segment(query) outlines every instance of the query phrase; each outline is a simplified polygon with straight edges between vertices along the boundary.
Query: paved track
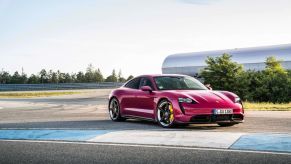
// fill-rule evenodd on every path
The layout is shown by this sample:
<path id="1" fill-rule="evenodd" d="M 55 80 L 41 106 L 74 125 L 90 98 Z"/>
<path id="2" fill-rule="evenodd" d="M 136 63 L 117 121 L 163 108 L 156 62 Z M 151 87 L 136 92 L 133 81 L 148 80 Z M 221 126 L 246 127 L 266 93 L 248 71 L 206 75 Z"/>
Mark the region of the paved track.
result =
<path id="1" fill-rule="evenodd" d="M 109 119 L 107 111 L 107 97 L 110 91 L 107 88 L 102 90 L 90 90 L 86 94 L 57 97 L 26 99 L 0 99 L 0 125 L 0 129 L 6 128 L 15 129 L 22 128 L 20 129 L 35 128 L 60 129 L 127 129 L 138 130 L 143 129 L 147 130 L 154 129 L 164 130 L 152 122 L 136 120 L 130 120 L 120 123 L 113 122 Z M 212 131 L 235 132 L 258 132 L 262 133 L 269 132 L 282 133 L 291 132 L 291 112 L 269 112 L 247 111 L 246 116 L 245 123 L 230 127 L 220 127 L 214 124 L 191 125 L 186 127 L 178 127 L 173 130 L 194 130 Z"/>
<path id="2" fill-rule="evenodd" d="M 5 141 L 0 141 L 0 163 L 63 163 L 116 163 L 120 164 L 125 163 L 132 163 L 136 164 L 141 163 L 183 163 L 187 164 L 192 163 L 215 164 L 228 163 L 233 163 L 237 164 L 244 163 L 248 164 L 253 163 L 259 164 L 262 163 L 267 163 L 286 164 L 291 162 L 291 155 L 254 152 L 245 152 L 222 150 L 189 148 L 167 147 L 153 147 L 118 145 L 107 145 L 78 143 L 46 142 L 27 142 Z"/>
<path id="3" fill-rule="evenodd" d="M 117 130 L 138 130 L 155 131 L 172 130 L 191 131 L 250 133 L 291 133 L 291 112 L 260 112 L 252 111 L 246 112 L 246 118 L 245 123 L 230 127 L 221 127 L 212 124 L 206 125 L 192 125 L 185 127 L 177 127 L 173 129 L 165 129 L 161 128 L 156 124 L 148 121 L 132 120 L 119 123 L 113 122 L 109 119 L 107 111 L 107 97 L 110 90 L 90 90 L 89 92 L 81 95 L 75 95 L 58 97 L 25 99 L 0 99 L 0 130 L 7 129 L 94 129 Z M 104 163 L 194 163 L 290 163 L 291 159 L 290 155 L 274 153 L 275 154 L 252 152 L 243 152 L 219 150 L 199 149 L 167 148 L 163 147 L 123 146 L 72 143 L 52 142 L 0 141 L 0 163 L 86 163 L 91 163 L 95 162 Z"/>

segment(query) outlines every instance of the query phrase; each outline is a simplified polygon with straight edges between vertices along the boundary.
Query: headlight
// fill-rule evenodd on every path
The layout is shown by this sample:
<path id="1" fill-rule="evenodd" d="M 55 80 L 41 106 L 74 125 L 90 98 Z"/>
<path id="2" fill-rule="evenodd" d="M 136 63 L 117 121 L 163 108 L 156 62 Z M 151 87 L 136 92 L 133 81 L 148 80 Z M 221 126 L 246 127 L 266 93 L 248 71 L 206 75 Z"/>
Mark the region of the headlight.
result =
<path id="1" fill-rule="evenodd" d="M 238 97 L 235 97 L 234 103 L 235 102 L 236 103 L 240 103 L 241 101 L 242 100 Z"/>
<path id="2" fill-rule="evenodd" d="M 192 103 L 195 101 L 190 98 L 178 98 L 179 103 Z"/>

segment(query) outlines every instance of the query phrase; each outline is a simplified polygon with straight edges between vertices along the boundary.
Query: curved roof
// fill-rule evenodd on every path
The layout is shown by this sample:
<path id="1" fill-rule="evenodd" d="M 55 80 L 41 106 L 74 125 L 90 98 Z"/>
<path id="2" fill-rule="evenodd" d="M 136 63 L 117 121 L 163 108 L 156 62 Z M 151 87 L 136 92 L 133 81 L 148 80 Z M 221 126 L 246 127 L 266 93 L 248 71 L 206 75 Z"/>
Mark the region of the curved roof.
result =
<path id="1" fill-rule="evenodd" d="M 280 60 L 287 61 L 291 61 L 291 44 L 285 44 L 283 45 L 270 46 L 258 47 L 246 48 L 230 49 L 226 50 L 208 51 L 200 52 L 186 53 L 176 54 L 170 55 L 164 60 L 162 68 L 176 67 L 195 66 L 206 66 L 205 60 L 207 59 L 207 56 L 215 57 L 220 56 L 224 53 L 228 53 L 228 54 L 232 55 L 232 60 L 241 64 L 252 63 L 261 63 L 265 62 L 266 58 L 270 56 L 273 56 Z"/>

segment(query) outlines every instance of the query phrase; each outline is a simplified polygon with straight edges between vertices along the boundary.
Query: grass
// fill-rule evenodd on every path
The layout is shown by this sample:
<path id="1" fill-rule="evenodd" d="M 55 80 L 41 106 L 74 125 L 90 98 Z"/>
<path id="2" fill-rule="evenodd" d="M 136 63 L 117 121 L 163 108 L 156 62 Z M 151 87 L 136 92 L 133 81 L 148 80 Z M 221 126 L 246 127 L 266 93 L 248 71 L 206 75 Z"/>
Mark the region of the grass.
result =
<path id="1" fill-rule="evenodd" d="M 7 92 L 1 93 L 0 91 L 0 98 L 27 98 L 44 97 L 57 96 L 68 95 L 79 94 L 83 92 L 73 91 L 37 91 L 35 92 Z"/>
<path id="2" fill-rule="evenodd" d="M 291 111 L 291 102 L 287 103 L 281 103 L 283 104 L 275 103 L 277 104 L 266 102 L 244 102 L 243 104 L 245 109 L 248 110 L 253 110 L 270 111 Z"/>

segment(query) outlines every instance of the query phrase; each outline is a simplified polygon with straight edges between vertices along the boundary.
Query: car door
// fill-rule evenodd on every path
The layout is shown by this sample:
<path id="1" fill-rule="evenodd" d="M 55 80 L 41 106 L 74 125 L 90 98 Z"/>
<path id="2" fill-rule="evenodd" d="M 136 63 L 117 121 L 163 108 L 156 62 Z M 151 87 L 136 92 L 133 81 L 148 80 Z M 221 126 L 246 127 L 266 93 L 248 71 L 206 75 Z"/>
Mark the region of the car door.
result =
<path id="1" fill-rule="evenodd" d="M 139 87 L 141 78 L 137 77 L 139 78 L 135 78 L 130 81 L 123 87 L 127 88 L 125 89 L 123 94 L 122 95 L 121 104 L 120 102 L 122 110 L 121 111 L 123 115 L 136 116 L 136 113 L 134 109 L 138 108 L 137 107 L 137 96 L 139 92 Z"/>
<path id="2" fill-rule="evenodd" d="M 154 89 L 153 85 L 151 81 L 148 77 L 142 77 L 140 81 L 140 84 L 138 92 L 136 96 L 136 99 L 138 103 L 135 105 L 137 105 L 136 107 L 138 112 L 136 114 L 141 117 L 149 118 L 153 119 L 154 117 L 154 111 L 155 107 L 154 104 L 155 92 L 143 91 L 141 89 L 142 86 L 148 86 L 152 88 L 153 91 Z"/>

